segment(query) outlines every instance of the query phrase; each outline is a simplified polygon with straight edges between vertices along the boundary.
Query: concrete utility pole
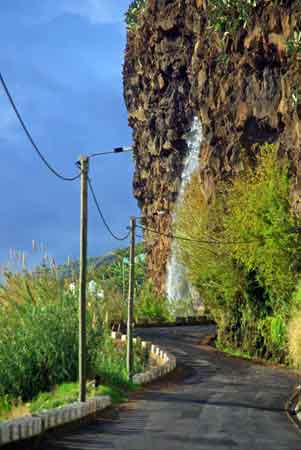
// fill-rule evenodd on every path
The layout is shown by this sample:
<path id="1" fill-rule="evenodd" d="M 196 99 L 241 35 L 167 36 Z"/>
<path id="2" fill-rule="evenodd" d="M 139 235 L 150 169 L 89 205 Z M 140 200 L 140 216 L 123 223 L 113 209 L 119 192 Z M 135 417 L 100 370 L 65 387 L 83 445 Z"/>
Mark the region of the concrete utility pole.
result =
<path id="1" fill-rule="evenodd" d="M 128 312 L 127 333 L 127 367 L 128 377 L 131 382 L 133 373 L 133 314 L 134 298 L 135 276 L 135 239 L 136 221 L 135 217 L 131 217 L 130 222 L 131 237 L 130 254 L 129 280 Z"/>
<path id="2" fill-rule="evenodd" d="M 86 283 L 87 261 L 87 234 L 88 212 L 88 191 L 87 186 L 89 166 L 89 159 L 85 156 L 80 156 L 81 182 L 81 193 L 80 216 L 80 268 L 79 291 L 79 385 L 80 389 L 79 394 L 79 401 L 83 403 L 86 399 Z"/>

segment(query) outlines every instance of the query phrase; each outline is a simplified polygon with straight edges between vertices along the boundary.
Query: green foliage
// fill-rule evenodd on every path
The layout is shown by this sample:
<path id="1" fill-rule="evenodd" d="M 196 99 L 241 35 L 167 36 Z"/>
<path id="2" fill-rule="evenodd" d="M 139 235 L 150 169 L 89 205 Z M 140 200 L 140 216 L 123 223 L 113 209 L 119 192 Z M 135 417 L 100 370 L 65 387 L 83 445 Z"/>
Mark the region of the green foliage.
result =
<path id="1" fill-rule="evenodd" d="M 60 407 L 78 401 L 79 393 L 79 383 L 66 383 L 55 387 L 51 392 L 45 392 L 38 395 L 29 405 L 29 410 L 32 415 L 42 411 Z M 132 389 L 128 382 L 122 386 L 116 386 L 112 384 L 111 386 L 105 385 L 101 385 L 95 388 L 93 384 L 91 383 L 87 385 L 87 399 L 100 395 L 110 395 L 112 399 L 113 403 L 120 403 L 126 399 L 126 390 Z"/>
<path id="2" fill-rule="evenodd" d="M 17 400 L 27 401 L 35 397 L 38 393 L 51 390 L 54 386 L 67 382 L 76 382 L 78 373 L 78 292 L 69 289 L 69 281 L 60 280 L 56 272 L 45 268 L 38 273 L 25 272 L 14 274 L 6 271 L 5 281 L 0 291 L 0 409 L 5 412 L 8 406 Z M 121 385 L 126 384 L 125 360 L 126 350 L 124 346 L 120 347 L 114 345 L 108 336 L 103 325 L 102 301 L 90 292 L 87 303 L 87 346 L 88 350 L 87 361 L 88 376 L 92 377 L 96 374 L 100 376 L 103 382 L 109 384 Z M 140 371 L 146 363 L 147 356 L 141 350 L 135 349 L 134 370 Z"/>
<path id="3" fill-rule="evenodd" d="M 166 298 L 157 294 L 156 293 L 152 284 L 150 281 L 146 281 L 139 292 L 137 292 L 137 296 L 135 304 L 135 321 L 147 321 L 162 322 L 170 320 L 169 306 Z"/>
<path id="4" fill-rule="evenodd" d="M 209 26 L 216 31 L 224 33 L 234 33 L 241 27 L 245 28 L 252 13 L 258 2 L 257 0 L 208 0 L 208 6 L 207 10 L 209 23 Z"/>
<path id="5" fill-rule="evenodd" d="M 267 145 L 262 148 L 257 160 L 256 170 L 249 169 L 234 179 L 231 185 L 221 185 L 213 204 L 208 205 L 202 194 L 196 178 L 188 189 L 183 206 L 178 210 L 177 232 L 186 237 L 212 242 L 208 244 L 197 244 L 181 240 L 181 257 L 188 270 L 190 280 L 197 289 L 219 325 L 219 341 L 224 345 L 231 347 L 239 347 L 243 351 L 262 356 L 283 360 L 285 356 L 287 341 L 287 324 L 290 312 L 294 306 L 293 293 L 299 279 L 301 264 L 301 239 L 299 235 L 290 231 L 299 224 L 300 220 L 291 209 L 290 204 L 291 181 L 288 176 L 288 163 L 286 159 L 278 161 L 276 147 Z"/>
<path id="6" fill-rule="evenodd" d="M 127 289 L 129 276 L 129 250 L 126 249 L 118 255 L 115 261 L 110 264 L 102 266 L 98 268 L 92 268 L 89 272 L 89 279 L 94 279 L 100 283 L 105 289 L 107 284 L 113 284 L 118 291 L 125 297 Z M 135 278 L 136 288 L 139 288 L 144 282 L 146 270 L 146 264 L 143 245 L 139 243 L 136 247 L 135 268 Z"/>
<path id="7" fill-rule="evenodd" d="M 9 396 L 5 395 L 5 396 L 0 397 L 0 421 L 1 423 L 2 417 L 5 418 L 11 410 L 12 404 L 12 400 Z"/>
<path id="8" fill-rule="evenodd" d="M 41 411 L 59 407 L 70 403 L 78 401 L 78 396 L 79 390 L 78 383 L 65 383 L 58 386 L 53 390 L 49 392 L 44 392 L 39 394 L 30 404 L 29 408 L 31 413 L 37 413 Z"/>
<path id="9" fill-rule="evenodd" d="M 0 293 L 0 396 L 8 394 L 15 398 L 29 399 L 39 392 L 69 379 L 75 381 L 77 372 L 77 310 L 75 300 L 69 295 L 64 293 L 55 277 L 44 273 L 38 277 L 28 273 L 20 275 L 7 274 L 5 286 Z M 89 345 L 94 339 L 94 332 L 88 327 L 90 331 L 88 335 Z"/>
<path id="10" fill-rule="evenodd" d="M 35 414 L 42 411 L 60 407 L 78 401 L 79 393 L 79 387 L 78 383 L 66 383 L 55 387 L 51 392 L 45 392 L 38 395 L 28 406 L 31 414 Z M 87 385 L 87 399 L 100 395 L 110 395 L 112 399 L 113 403 L 120 403 L 126 399 L 126 391 L 132 388 L 128 383 L 122 386 L 109 385 L 101 385 L 96 387 L 91 383 Z"/>
<path id="11" fill-rule="evenodd" d="M 301 54 L 301 31 L 294 31 L 294 32 L 291 39 L 288 40 L 287 44 L 287 48 L 289 56 L 295 56 L 299 54 Z"/>
<path id="12" fill-rule="evenodd" d="M 177 317 L 181 317 L 196 316 L 197 312 L 194 306 L 194 303 L 191 297 L 190 297 L 179 300 L 174 300 L 171 304 L 171 311 L 172 317 L 176 318 Z"/>
<path id="13" fill-rule="evenodd" d="M 105 332 L 100 346 L 101 350 L 95 348 L 95 352 L 93 360 L 93 366 L 94 372 L 100 375 L 102 383 L 107 384 L 111 384 L 118 386 L 127 385 L 128 381 L 126 369 L 126 346 L 122 343 L 117 343 L 112 341 L 108 333 Z M 134 373 L 143 372 L 147 364 L 148 356 L 146 352 L 138 345 L 134 347 Z"/>
<path id="14" fill-rule="evenodd" d="M 146 2 L 146 0 L 133 0 L 130 4 L 130 5 L 127 12 L 126 13 L 126 24 L 128 29 L 132 29 L 136 28 L 139 24 L 139 16 L 143 10 Z"/>
<path id="15" fill-rule="evenodd" d="M 105 318 L 106 317 L 110 320 L 117 321 L 126 320 L 127 314 L 127 304 L 129 273 L 129 266 L 128 249 L 120 250 L 115 261 L 110 264 L 100 266 L 102 267 L 92 268 L 89 272 L 88 279 L 95 281 L 98 287 L 102 289 L 104 293 L 104 297 L 98 300 L 99 309 L 101 317 Z M 146 264 L 143 245 L 141 243 L 136 246 L 135 271 L 135 288 L 136 292 L 139 292 L 145 280 Z"/>
<path id="16" fill-rule="evenodd" d="M 220 341 L 217 341 L 216 343 L 216 347 L 222 351 L 232 356 L 237 357 L 248 359 L 252 359 L 252 355 L 250 353 L 246 352 L 244 352 L 236 348 L 231 347 L 223 345 Z"/>
<path id="17" fill-rule="evenodd" d="M 291 182 L 288 177 L 288 164 L 287 159 L 278 164 L 276 150 L 271 145 L 264 146 L 258 159 L 258 165 L 255 172 L 249 172 L 245 178 L 239 178 L 235 180 L 232 187 L 228 189 L 227 212 L 224 222 L 225 230 L 225 238 L 235 240 L 236 236 L 241 240 L 249 242 L 247 247 L 239 244 L 231 247 L 233 257 L 247 269 L 248 273 L 256 272 L 256 280 L 265 291 L 268 298 L 268 304 L 270 308 L 286 306 L 296 285 L 300 268 L 300 236 L 296 233 L 291 233 L 291 229 L 298 225 L 299 219 L 291 210 L 290 203 Z"/>

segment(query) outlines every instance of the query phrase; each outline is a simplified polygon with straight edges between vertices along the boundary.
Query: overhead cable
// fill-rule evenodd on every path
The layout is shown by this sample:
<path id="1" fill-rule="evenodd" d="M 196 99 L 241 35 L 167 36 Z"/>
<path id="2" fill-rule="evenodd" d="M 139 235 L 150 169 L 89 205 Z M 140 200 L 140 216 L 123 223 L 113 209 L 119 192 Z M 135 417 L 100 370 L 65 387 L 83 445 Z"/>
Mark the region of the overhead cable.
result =
<path id="1" fill-rule="evenodd" d="M 64 181 L 73 181 L 79 178 L 80 174 L 72 177 L 68 177 L 64 176 L 54 169 L 41 152 L 38 147 L 30 133 L 22 118 L 12 97 L 2 75 L 0 71 L 0 81 L 10 103 L 23 129 L 28 139 L 36 152 L 40 158 L 46 166 L 55 176 Z"/>
<path id="2" fill-rule="evenodd" d="M 140 225 L 137 224 L 136 226 L 141 229 L 147 231 L 172 239 L 198 243 L 204 244 L 215 245 L 228 245 L 245 244 L 245 245 L 257 242 L 261 242 L 263 240 L 259 239 L 251 241 L 229 241 L 205 240 L 189 238 L 182 236 L 174 235 L 171 233 L 163 233 L 157 230 L 151 229 L 147 227 Z"/>
<path id="3" fill-rule="evenodd" d="M 116 235 L 111 229 L 102 212 L 98 201 L 94 190 L 92 184 L 90 177 L 88 177 L 88 183 L 92 196 L 94 202 L 101 219 L 105 227 L 110 234 L 115 240 L 120 241 L 124 241 L 129 238 L 130 234 L 130 232 L 129 232 L 124 236 L 121 237 Z"/>

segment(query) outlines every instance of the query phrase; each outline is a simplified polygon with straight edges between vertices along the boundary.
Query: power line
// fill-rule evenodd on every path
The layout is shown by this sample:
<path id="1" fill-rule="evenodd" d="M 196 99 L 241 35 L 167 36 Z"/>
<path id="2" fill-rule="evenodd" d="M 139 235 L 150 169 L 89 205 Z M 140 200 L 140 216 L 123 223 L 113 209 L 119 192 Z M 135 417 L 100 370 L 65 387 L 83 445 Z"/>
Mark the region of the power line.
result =
<path id="1" fill-rule="evenodd" d="M 91 180 L 88 176 L 88 183 L 94 202 L 99 214 L 102 221 L 105 227 L 110 234 L 115 240 L 120 241 L 124 241 L 129 238 L 130 232 L 126 235 L 122 237 L 116 235 L 111 229 L 102 212 L 98 201 L 94 190 L 92 184 Z"/>
<path id="2" fill-rule="evenodd" d="M 43 155 L 31 135 L 21 116 L 13 99 L 0 71 L 0 81 L 10 103 L 23 129 L 28 139 L 36 152 L 40 158 L 46 166 L 55 176 L 64 181 L 73 181 L 79 178 L 80 174 L 73 177 L 66 177 L 62 175 L 57 171 L 53 168 Z"/>
<path id="3" fill-rule="evenodd" d="M 157 230 L 151 229 L 147 227 L 143 226 L 137 224 L 137 227 L 143 230 L 151 232 L 172 239 L 181 240 L 191 242 L 206 244 L 215 245 L 223 244 L 227 245 L 246 244 L 244 245 L 262 241 L 263 240 L 259 239 L 251 241 L 213 241 L 203 240 L 197 239 L 187 238 L 183 236 L 174 235 L 171 233 L 163 233 Z"/>
<path id="4" fill-rule="evenodd" d="M 144 236 L 136 233 L 136 237 L 140 239 L 144 239 Z"/>
<path id="5" fill-rule="evenodd" d="M 133 148 L 131 147 L 117 147 L 110 151 L 103 151 L 105 152 L 94 153 L 89 156 L 89 158 L 92 158 L 100 156 L 114 154 L 119 153 L 123 153 L 132 152 L 133 150 Z"/>

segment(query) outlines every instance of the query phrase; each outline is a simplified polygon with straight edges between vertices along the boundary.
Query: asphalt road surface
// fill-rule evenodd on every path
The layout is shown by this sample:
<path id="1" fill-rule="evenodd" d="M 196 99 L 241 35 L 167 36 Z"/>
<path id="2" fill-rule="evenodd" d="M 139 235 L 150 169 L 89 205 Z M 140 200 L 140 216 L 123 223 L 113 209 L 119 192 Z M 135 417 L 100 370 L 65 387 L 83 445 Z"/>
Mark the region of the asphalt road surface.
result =
<path id="1" fill-rule="evenodd" d="M 115 410 L 104 413 L 93 423 L 83 425 L 71 432 L 57 432 L 46 435 L 38 450 L 61 450 L 65 449 L 80 450 L 215 450 L 233 449 L 244 450 L 301 450 L 301 434 L 288 419 L 284 411 L 284 404 L 298 380 L 295 375 L 283 369 L 277 369 L 226 356 L 208 347 L 198 345 L 201 337 L 212 332 L 213 327 L 198 326 L 192 327 L 156 328 L 145 330 L 140 334 L 174 353 L 178 360 L 179 367 L 174 374 L 135 393 L 128 403 Z"/>

